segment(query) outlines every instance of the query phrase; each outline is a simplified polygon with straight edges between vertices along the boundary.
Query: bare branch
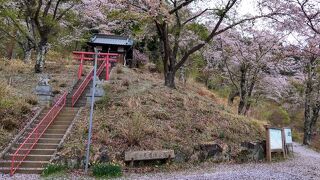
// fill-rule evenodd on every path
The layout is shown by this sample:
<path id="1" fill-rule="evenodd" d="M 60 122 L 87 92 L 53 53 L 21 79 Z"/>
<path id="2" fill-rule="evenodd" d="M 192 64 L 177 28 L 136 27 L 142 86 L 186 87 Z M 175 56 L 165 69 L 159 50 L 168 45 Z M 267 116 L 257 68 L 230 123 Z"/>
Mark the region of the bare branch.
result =
<path id="1" fill-rule="evenodd" d="M 53 19 L 55 19 L 57 15 L 58 8 L 60 4 L 61 0 L 58 0 L 55 6 L 53 17 Z"/>
<path id="2" fill-rule="evenodd" d="M 169 14 L 174 14 L 175 12 L 188 5 L 194 1 L 196 0 L 185 0 L 184 2 L 177 6 L 173 9 L 169 11 Z"/>
<path id="3" fill-rule="evenodd" d="M 202 11 L 196 15 L 190 18 L 181 24 L 184 25 L 197 18 L 204 14 L 206 12 L 210 10 L 215 10 L 213 9 L 206 9 Z"/>

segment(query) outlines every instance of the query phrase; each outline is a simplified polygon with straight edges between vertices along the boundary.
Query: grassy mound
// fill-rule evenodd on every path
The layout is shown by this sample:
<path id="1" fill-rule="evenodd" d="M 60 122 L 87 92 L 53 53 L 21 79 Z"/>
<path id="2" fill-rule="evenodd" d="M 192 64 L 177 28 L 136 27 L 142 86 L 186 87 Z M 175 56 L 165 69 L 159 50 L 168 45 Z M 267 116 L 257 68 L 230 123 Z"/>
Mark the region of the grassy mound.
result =
<path id="1" fill-rule="evenodd" d="M 177 152 L 181 152 L 189 157 L 194 153 L 194 149 L 200 142 L 211 142 L 218 139 L 228 144 L 231 148 L 232 153 L 237 153 L 239 150 L 239 146 L 242 141 L 251 141 L 264 139 L 264 130 L 263 126 L 264 122 L 240 116 L 234 114 L 223 105 L 219 104 L 220 100 L 216 98 L 214 94 L 199 84 L 191 83 L 184 85 L 177 83 L 177 89 L 171 89 L 163 86 L 162 75 L 138 69 L 117 68 L 112 71 L 110 84 L 106 84 L 107 95 L 98 102 L 96 108 L 94 118 L 92 161 L 95 161 L 101 147 L 107 147 L 110 158 L 115 161 L 121 163 L 125 151 L 134 150 L 144 150 L 173 149 Z M 88 110 L 85 110 L 80 122 L 76 123 L 76 126 L 65 144 L 62 154 L 68 157 L 79 156 L 83 156 L 87 137 Z"/>

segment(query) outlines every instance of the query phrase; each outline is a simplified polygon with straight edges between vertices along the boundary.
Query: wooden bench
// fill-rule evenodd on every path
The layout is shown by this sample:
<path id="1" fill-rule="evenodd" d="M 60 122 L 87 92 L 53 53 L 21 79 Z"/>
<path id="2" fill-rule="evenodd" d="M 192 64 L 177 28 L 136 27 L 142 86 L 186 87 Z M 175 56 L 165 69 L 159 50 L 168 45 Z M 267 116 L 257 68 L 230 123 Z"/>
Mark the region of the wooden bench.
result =
<path id="1" fill-rule="evenodd" d="M 133 151 L 125 152 L 125 160 L 126 162 L 130 162 L 130 166 L 133 166 L 134 161 L 138 161 L 155 160 L 162 160 L 166 159 L 170 161 L 172 159 L 175 157 L 174 150 L 156 150 L 154 151 Z"/>

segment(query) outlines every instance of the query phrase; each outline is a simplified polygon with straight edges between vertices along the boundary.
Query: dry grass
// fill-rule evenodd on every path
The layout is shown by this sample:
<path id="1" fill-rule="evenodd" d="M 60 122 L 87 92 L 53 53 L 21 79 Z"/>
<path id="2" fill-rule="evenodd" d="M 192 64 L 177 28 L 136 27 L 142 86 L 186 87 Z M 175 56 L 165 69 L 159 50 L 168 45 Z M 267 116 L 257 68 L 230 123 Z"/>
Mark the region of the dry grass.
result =
<path id="1" fill-rule="evenodd" d="M 25 124 L 30 115 L 32 108 L 38 106 L 37 98 L 35 94 L 34 90 L 40 78 L 41 74 L 34 74 L 33 64 L 26 64 L 19 60 L 12 60 L 0 59 L 0 137 L 0 151 L 7 143 Z M 59 92 L 67 89 L 72 83 L 72 82 L 76 77 L 77 66 L 71 65 L 67 65 L 70 63 L 65 63 L 61 59 L 49 57 L 48 59 L 47 67 L 44 71 L 44 74 L 48 74 L 51 78 L 49 84 L 53 86 L 53 90 Z"/>
<path id="2" fill-rule="evenodd" d="M 0 142 L 0 148 L 2 149 L 4 144 L 10 139 L 17 129 L 21 128 L 24 122 L 23 120 L 30 114 L 31 110 L 31 105 L 26 102 L 25 99 L 19 97 L 15 95 L 15 89 L 11 88 L 7 83 L 8 82 L 0 81 L 0 137 L 1 135 Z"/>
<path id="3" fill-rule="evenodd" d="M 151 74 L 145 71 L 138 69 L 129 69 L 123 68 L 121 73 L 113 72 L 111 76 L 112 80 L 108 93 L 109 99 L 104 105 L 100 103 L 95 112 L 94 121 L 93 148 L 91 153 L 96 154 L 101 146 L 107 146 L 109 149 L 109 154 L 112 159 L 122 163 L 124 151 L 135 150 L 173 149 L 184 153 L 189 157 L 194 153 L 194 149 L 202 142 L 208 142 L 220 139 L 231 146 L 232 152 L 236 154 L 239 150 L 240 142 L 247 141 L 262 140 L 264 135 L 264 130 L 263 126 L 266 122 L 256 120 L 236 115 L 226 107 L 220 104 L 215 95 L 201 86 L 193 84 L 182 85 L 178 83 L 176 89 L 171 89 L 162 85 L 163 82 L 161 74 Z M 83 155 L 84 146 L 87 136 L 87 132 L 86 128 L 88 113 L 86 113 L 76 125 L 69 140 L 66 142 L 67 146 L 63 149 L 62 154 L 69 157 L 74 156 L 76 151 Z"/>

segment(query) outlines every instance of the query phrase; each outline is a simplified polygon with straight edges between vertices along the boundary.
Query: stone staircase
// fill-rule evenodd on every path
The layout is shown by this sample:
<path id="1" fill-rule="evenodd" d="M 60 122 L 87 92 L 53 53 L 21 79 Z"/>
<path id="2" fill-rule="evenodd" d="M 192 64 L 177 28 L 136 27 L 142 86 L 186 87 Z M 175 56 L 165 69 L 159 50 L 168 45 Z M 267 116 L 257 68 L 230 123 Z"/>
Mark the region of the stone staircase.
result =
<path id="1" fill-rule="evenodd" d="M 70 107 L 72 106 L 71 99 L 72 101 L 72 96 L 76 90 L 81 84 L 83 79 L 76 83 L 71 91 L 67 96 L 66 106 L 64 107 L 52 123 L 44 133 L 24 160 L 16 171 L 15 173 L 30 174 L 38 174 L 42 172 L 44 168 L 50 161 L 53 157 L 62 143 L 65 135 L 68 129 L 71 125 L 76 116 L 79 112 L 81 107 L 84 107 L 86 104 L 86 94 L 89 92 L 92 85 L 92 80 L 89 84 L 78 100 L 74 107 Z M 38 124 L 45 116 L 49 110 L 49 108 L 45 108 L 41 113 L 26 130 L 20 137 L 10 148 L 4 156 L 3 159 L 0 159 L 0 173 L 6 174 L 10 173 L 11 165 L 11 160 L 13 155 L 19 147 L 30 134 L 33 130 Z M 104 70 L 99 77 L 105 79 L 106 71 Z M 29 151 L 26 148 L 25 151 Z"/>
<path id="2" fill-rule="evenodd" d="M 75 107 L 71 107 L 71 98 L 73 93 L 79 86 L 82 82 L 81 80 L 76 83 L 71 92 L 67 97 L 66 105 L 61 111 L 52 123 L 44 133 L 19 167 L 15 173 L 32 174 L 38 174 L 42 172 L 44 168 L 50 161 L 56 152 L 66 133 L 80 109 L 82 107 L 86 105 L 86 100 L 85 93 L 89 90 L 85 90 L 85 91 L 75 105 Z M 20 137 L 11 147 L 8 152 L 4 155 L 3 159 L 0 159 L 0 173 L 6 174 L 10 173 L 11 165 L 11 160 L 13 155 L 19 147 L 30 134 L 32 131 L 45 116 L 49 110 L 49 108 L 45 108 L 41 113 L 26 130 Z M 24 151 L 28 151 L 27 149 Z M 89 89 L 89 87 L 86 88 Z"/>
<path id="3" fill-rule="evenodd" d="M 71 124 L 76 115 L 79 110 L 79 107 L 74 108 L 70 107 L 65 107 L 59 114 L 53 122 L 48 128 L 38 142 L 26 157 L 24 161 L 20 166 L 16 173 L 29 173 L 34 174 L 41 173 L 43 169 L 49 162 L 55 153 L 64 135 Z M 15 144 L 14 144 L 8 152 L 0 162 L 0 173 L 10 173 L 12 155 L 14 154 L 17 149 L 41 119 L 41 117 L 45 116 L 46 111 L 44 111 L 30 127 L 26 131 Z"/>
<path id="4" fill-rule="evenodd" d="M 89 83 L 88 87 L 86 88 L 79 99 L 74 106 L 75 107 L 84 107 L 86 104 L 86 96 L 85 96 L 86 94 L 89 90 L 91 86 L 89 86 L 93 83 Z M 71 93 L 68 94 L 67 99 L 66 105 L 67 107 L 71 107 L 72 105 L 72 96 L 79 87 L 81 85 L 82 81 L 78 81 L 75 85 L 71 92 Z"/>

